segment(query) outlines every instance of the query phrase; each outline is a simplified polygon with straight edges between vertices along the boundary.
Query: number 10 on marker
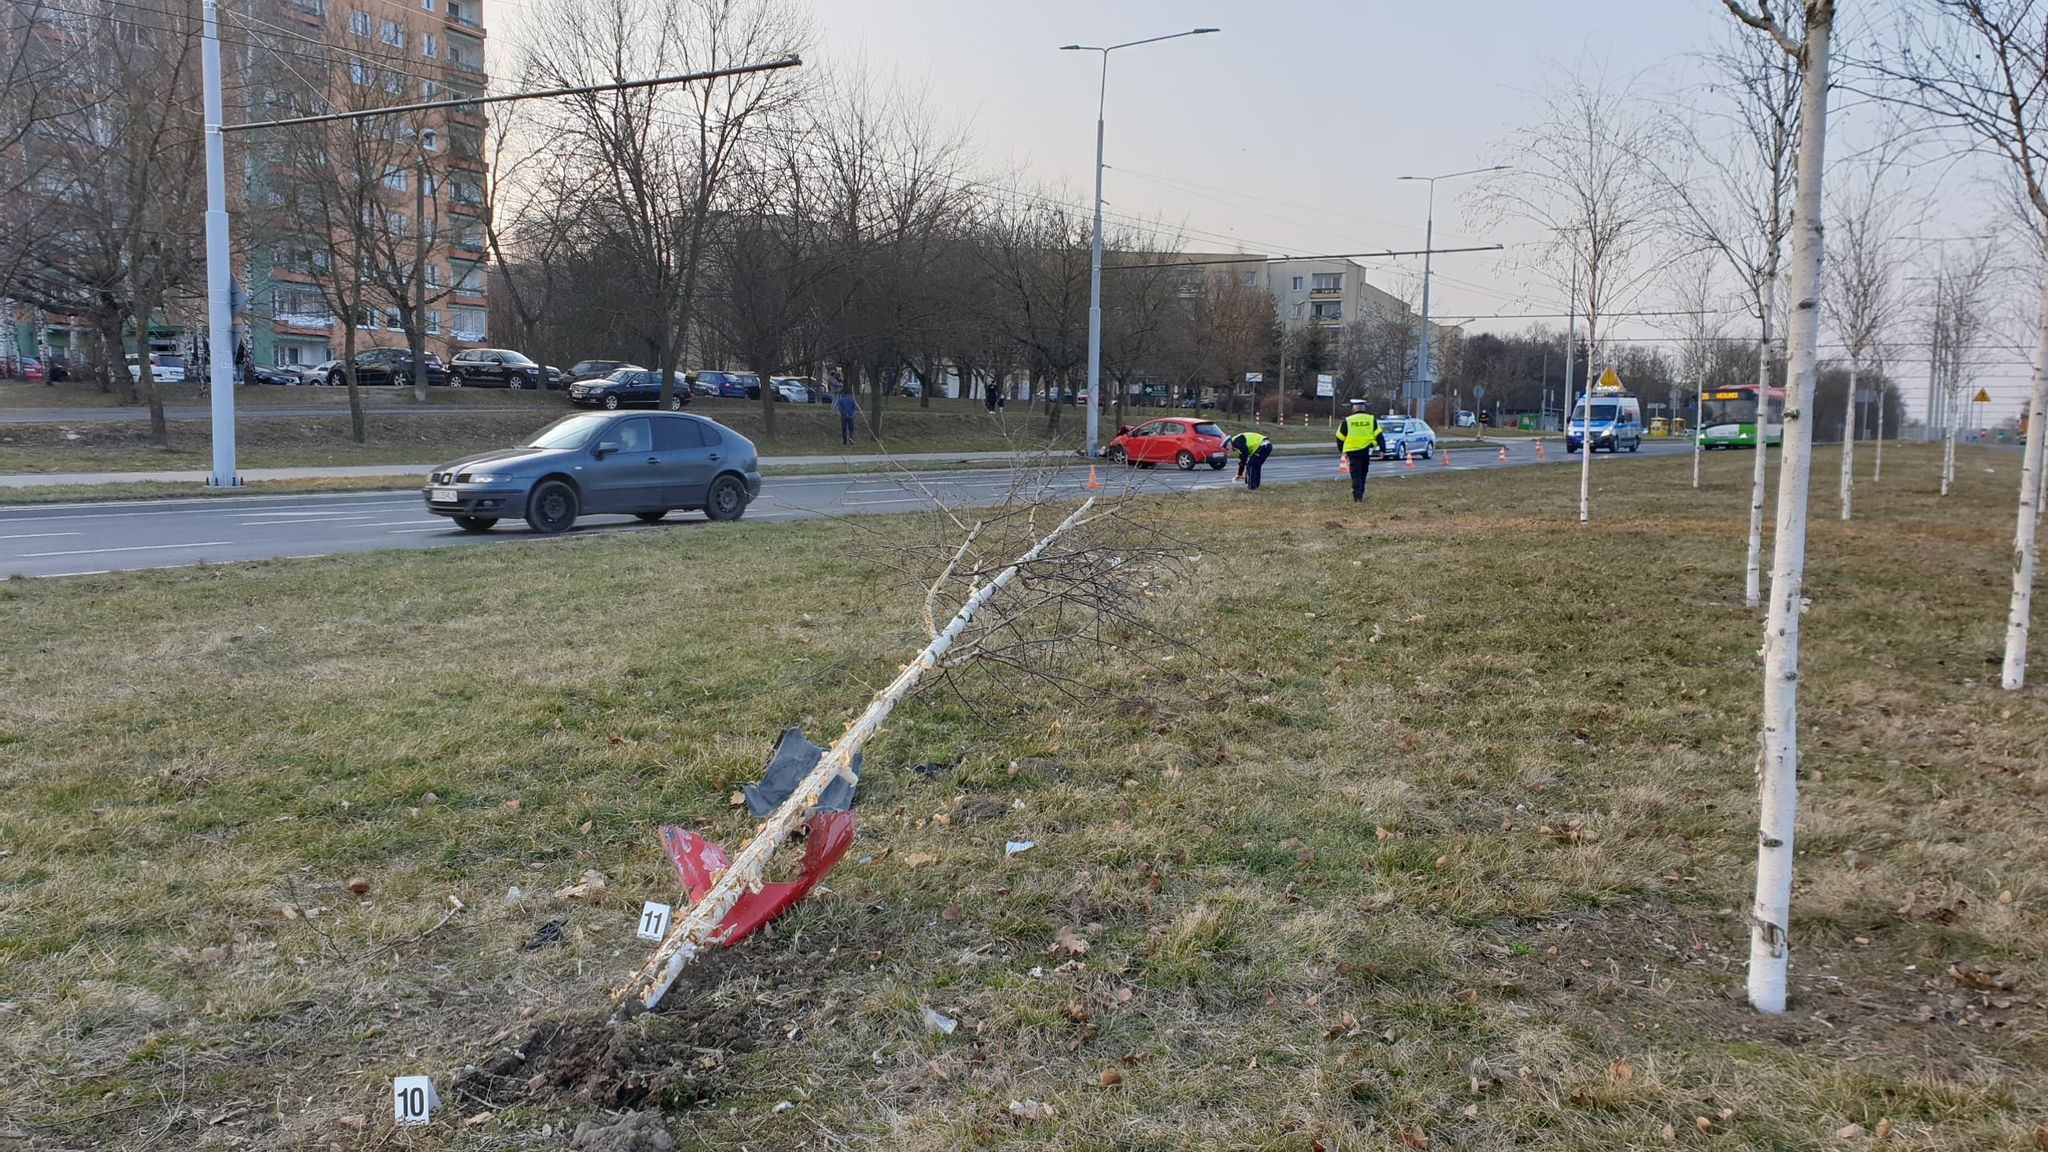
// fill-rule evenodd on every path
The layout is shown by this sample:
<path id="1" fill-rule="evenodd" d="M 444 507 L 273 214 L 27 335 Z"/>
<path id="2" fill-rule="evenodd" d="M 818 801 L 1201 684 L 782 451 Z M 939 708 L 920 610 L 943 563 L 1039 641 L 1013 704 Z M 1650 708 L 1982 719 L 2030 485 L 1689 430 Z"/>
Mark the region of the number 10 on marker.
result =
<path id="1" fill-rule="evenodd" d="M 430 1124 L 432 1108 L 439 1102 L 428 1075 L 395 1077 L 393 1084 L 395 1121 L 398 1126 L 417 1126 Z"/>
<path id="2" fill-rule="evenodd" d="M 660 941 L 664 939 L 668 931 L 672 912 L 671 906 L 664 904 L 651 901 L 645 903 L 639 923 L 637 935 L 643 940 Z"/>

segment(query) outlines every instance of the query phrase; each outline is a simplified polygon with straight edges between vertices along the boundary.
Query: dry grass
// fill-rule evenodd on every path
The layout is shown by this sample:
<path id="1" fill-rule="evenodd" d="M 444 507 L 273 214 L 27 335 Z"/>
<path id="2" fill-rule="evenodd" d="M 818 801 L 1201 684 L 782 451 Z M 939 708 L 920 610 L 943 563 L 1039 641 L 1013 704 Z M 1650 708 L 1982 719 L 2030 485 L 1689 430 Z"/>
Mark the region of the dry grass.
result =
<path id="1" fill-rule="evenodd" d="M 1327 484 L 1163 503 L 1204 546 L 1199 578 L 1160 619 L 1200 649 L 1085 666 L 1086 705 L 1036 686 L 971 683 L 905 708 L 870 752 L 855 853 L 787 922 L 710 965 L 596 1065 L 600 1087 L 457 1080 L 547 1020 L 585 1015 L 645 952 L 629 935 L 639 901 L 674 893 L 654 827 L 672 820 L 736 841 L 744 829 L 725 799 L 786 723 L 828 735 L 912 647 L 912 596 L 874 548 L 915 523 L 705 526 L 618 537 L 0 586 L 0 1134 L 34 1147 L 538 1147 L 602 1106 L 659 1107 L 685 1147 L 1279 1148 L 1451 1148 L 1860 1148 L 1974 1149 L 2031 1147 L 2048 1115 L 2041 1017 L 2048 693 L 1995 688 L 2015 456 L 1971 452 L 1958 496 L 1936 500 L 1926 457 L 1893 449 L 1855 524 L 1815 518 L 1806 623 L 1805 768 L 1791 1014 L 1762 1020 L 1740 1002 L 1752 834 L 1758 619 L 1739 605 L 1748 456 L 1713 456 L 1707 492 L 1686 488 L 1687 461 L 1624 461 L 1599 470 L 1593 529 L 1567 523 L 1576 470 L 1376 479 L 1367 516 Z M 455 1117 L 495 1117 L 400 1138 L 387 1128 L 389 1076 L 432 1071 Z M 587 867 L 611 884 L 594 908 L 549 896 Z M 2015 991 L 1962 988 L 1949 965 L 2004 971 Z M 1062 926 L 1092 943 L 1078 964 L 1046 953 Z M 537 927 L 559 918 L 569 941 L 522 952 Z M 962 1021 L 950 1038 L 923 1028 L 926 1005 Z"/>

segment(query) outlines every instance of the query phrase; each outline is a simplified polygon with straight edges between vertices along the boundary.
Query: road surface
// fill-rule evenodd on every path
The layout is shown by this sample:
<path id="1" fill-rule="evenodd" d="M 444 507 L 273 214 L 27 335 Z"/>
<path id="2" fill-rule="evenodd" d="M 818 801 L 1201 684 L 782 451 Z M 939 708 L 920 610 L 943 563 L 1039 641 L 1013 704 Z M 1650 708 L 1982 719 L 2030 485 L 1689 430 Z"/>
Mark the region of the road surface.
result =
<path id="1" fill-rule="evenodd" d="M 542 539 L 511 520 L 487 534 L 472 535 L 427 512 L 417 490 L 305 496 L 238 497 L 0 507 L 0 576 L 58 577 L 140 569 L 325 555 L 393 548 L 425 548 Z M 986 469 L 919 473 L 911 477 L 869 474 L 771 478 L 745 519 L 771 522 L 848 515 L 909 512 L 931 507 L 934 498 L 959 506 L 1002 502 L 1014 484 L 1011 471 Z M 1133 470 L 1101 466 L 1096 470 L 1105 493 L 1231 490 L 1232 470 Z M 1395 463 L 1375 463 L 1372 483 L 1380 487 L 1459 472 L 1538 465 L 1533 446 L 1516 445 L 1503 466 L 1496 451 L 1451 449 L 1452 466 L 1418 461 L 1412 472 Z M 1274 457 L 1263 470 L 1267 485 L 1321 481 L 1340 491 L 1333 455 Z M 599 516 L 580 521 L 575 534 L 685 530 L 702 517 L 674 516 L 671 523 L 646 527 L 630 517 Z M 1085 494 L 1089 470 L 1070 465 L 1031 479 L 1033 490 L 1072 500 Z M 1688 444 L 1645 442 L 1641 456 L 1664 456 L 1690 451 Z M 1595 468 L 1626 466 L 1627 455 L 1601 458 Z M 1545 467 L 1577 460 L 1551 450 Z"/>

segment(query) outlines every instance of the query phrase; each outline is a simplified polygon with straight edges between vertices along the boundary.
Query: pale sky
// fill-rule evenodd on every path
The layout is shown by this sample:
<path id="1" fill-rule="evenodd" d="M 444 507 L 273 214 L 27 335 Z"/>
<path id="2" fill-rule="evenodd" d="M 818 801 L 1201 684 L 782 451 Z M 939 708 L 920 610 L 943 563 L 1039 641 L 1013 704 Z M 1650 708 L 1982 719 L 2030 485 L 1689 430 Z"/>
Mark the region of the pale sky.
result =
<path id="1" fill-rule="evenodd" d="M 1300 254 L 1422 248 L 1427 186 L 1396 177 L 1454 172 L 1494 162 L 1503 137 L 1534 114 L 1529 96 L 1559 71 L 1599 72 L 1660 97 L 1683 88 L 1702 73 L 1695 55 L 1726 38 L 1732 23 L 1717 0 L 1189 0 L 814 0 L 817 40 L 805 60 L 823 67 L 858 67 L 930 93 L 939 112 L 970 131 L 982 171 L 994 179 L 1014 171 L 1080 206 L 1090 200 L 1099 54 L 1058 51 L 1063 43 L 1108 44 L 1211 25 L 1221 32 L 1117 51 L 1109 59 L 1105 211 L 1181 230 L 1190 248 Z M 1432 287 L 1432 317 L 1563 312 L 1563 297 L 1511 259 L 1481 253 L 1438 256 Z M 1459 196 L 1470 179 L 1438 184 L 1436 246 L 1527 242 L 1526 231 L 1473 225 Z M 521 10 L 543 0 L 486 0 L 499 77 L 519 39 Z M 1996 414 L 2016 410 L 2024 394 L 2024 367 L 1984 369 Z M 1420 260 L 1367 262 L 1369 281 L 1404 295 L 1419 278 Z M 1612 329 L 1619 336 L 1645 340 L 1670 334 L 1643 321 Z M 1924 366 L 1900 366 L 1912 412 Z M 1532 320 L 1473 323 L 1467 331 L 1520 329 Z"/>

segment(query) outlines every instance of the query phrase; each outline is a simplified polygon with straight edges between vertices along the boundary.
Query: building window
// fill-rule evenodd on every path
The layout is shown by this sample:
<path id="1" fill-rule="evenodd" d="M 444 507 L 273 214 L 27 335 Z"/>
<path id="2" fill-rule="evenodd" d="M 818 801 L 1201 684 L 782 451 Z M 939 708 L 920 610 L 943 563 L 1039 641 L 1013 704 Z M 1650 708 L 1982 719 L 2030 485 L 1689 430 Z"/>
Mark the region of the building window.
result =
<path id="1" fill-rule="evenodd" d="M 371 33 L 371 17 L 368 12 L 357 10 L 351 10 L 349 18 L 349 29 L 355 36 L 368 37 Z"/>
<path id="2" fill-rule="evenodd" d="M 430 32 L 423 32 L 421 36 L 421 44 L 423 57 L 427 59 L 435 59 L 438 55 L 435 36 Z"/>
<path id="3" fill-rule="evenodd" d="M 392 330 L 402 330 L 404 326 L 400 310 L 393 308 L 386 308 L 384 312 L 385 327 Z"/>
<path id="4" fill-rule="evenodd" d="M 404 31 L 397 21 L 390 19 L 386 19 L 381 22 L 381 39 L 384 44 L 396 48 L 404 48 Z"/>
<path id="5" fill-rule="evenodd" d="M 1341 292 L 1343 288 L 1343 273 L 1319 273 L 1314 275 L 1312 288 L 1314 292 L 1322 293 L 1329 292 Z"/>
<path id="6" fill-rule="evenodd" d="M 1292 279 L 1292 290 L 1298 292 L 1303 290 L 1304 286 L 1304 277 L 1295 275 Z"/>
<path id="7" fill-rule="evenodd" d="M 406 214 L 393 212 L 387 215 L 385 223 L 388 236 L 400 237 L 408 235 L 410 230 L 410 220 Z"/>
<path id="8" fill-rule="evenodd" d="M 367 67 L 362 60 L 351 58 L 348 63 L 348 70 L 352 83 L 359 87 L 367 86 L 369 82 L 369 76 Z M 367 119 L 363 123 L 368 124 Z"/>
<path id="9" fill-rule="evenodd" d="M 481 266 L 472 264 L 468 266 L 460 272 L 454 286 L 456 291 L 469 295 L 481 295 L 484 290 L 484 276 Z"/>
<path id="10" fill-rule="evenodd" d="M 397 167 L 388 168 L 383 178 L 383 185 L 392 190 L 402 192 L 408 188 L 408 181 L 405 169 Z"/>
<path id="11" fill-rule="evenodd" d="M 441 271 L 439 266 L 431 263 L 425 266 L 425 286 L 431 290 L 439 290 L 442 286 Z"/>
<path id="12" fill-rule="evenodd" d="M 1247 270 L 1239 273 L 1238 277 L 1240 284 L 1246 287 L 1257 287 L 1258 279 L 1258 275 L 1257 271 Z"/>
<path id="13" fill-rule="evenodd" d="M 426 330 L 427 334 L 437 336 L 441 334 L 442 327 L 441 312 L 437 309 L 430 309 L 427 313 Z"/>
<path id="14" fill-rule="evenodd" d="M 438 134 L 436 130 L 429 128 L 421 131 L 419 139 L 422 149 L 428 152 L 434 152 L 438 150 Z"/>
<path id="15" fill-rule="evenodd" d="M 451 323 L 455 338 L 465 342 L 479 343 L 485 341 L 487 332 L 486 314 L 483 310 L 471 308 L 453 308 L 451 312 Z"/>
<path id="16" fill-rule="evenodd" d="M 404 78 L 400 73 L 387 71 L 382 75 L 382 86 L 387 93 L 395 96 L 404 94 Z"/>
<path id="17" fill-rule="evenodd" d="M 1342 323 L 1342 304 L 1338 301 L 1316 301 L 1311 304 L 1313 320 L 1337 323 Z"/>
<path id="18" fill-rule="evenodd" d="M 432 12 L 436 10 L 436 4 L 435 0 L 421 0 L 421 7 L 423 11 Z"/>

